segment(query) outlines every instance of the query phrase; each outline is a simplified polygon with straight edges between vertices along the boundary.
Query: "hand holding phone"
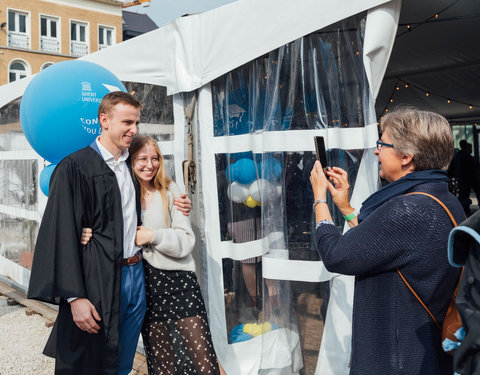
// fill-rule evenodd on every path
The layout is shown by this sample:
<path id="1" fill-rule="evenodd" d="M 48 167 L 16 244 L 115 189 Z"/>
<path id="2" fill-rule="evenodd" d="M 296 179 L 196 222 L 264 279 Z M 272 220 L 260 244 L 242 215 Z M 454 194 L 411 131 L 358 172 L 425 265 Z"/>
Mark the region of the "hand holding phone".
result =
<path id="1" fill-rule="evenodd" d="M 316 156 L 317 160 L 319 160 L 324 170 L 330 169 L 330 168 L 327 163 L 327 159 L 325 146 L 324 137 L 322 136 L 316 136 L 314 137 L 316 152 Z"/>

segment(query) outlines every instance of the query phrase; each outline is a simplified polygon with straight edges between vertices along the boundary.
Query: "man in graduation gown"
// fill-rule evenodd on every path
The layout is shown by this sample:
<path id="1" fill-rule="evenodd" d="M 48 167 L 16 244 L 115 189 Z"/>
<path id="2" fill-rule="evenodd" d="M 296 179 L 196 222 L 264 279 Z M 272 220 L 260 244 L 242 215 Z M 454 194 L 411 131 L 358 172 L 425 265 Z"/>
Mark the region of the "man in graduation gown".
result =
<path id="1" fill-rule="evenodd" d="M 144 276 L 139 249 L 134 243 L 136 227 L 140 220 L 139 194 L 135 194 L 135 188 L 126 163 L 129 145 L 137 131 L 140 115 L 141 104 L 129 94 L 122 92 L 114 92 L 106 95 L 99 106 L 99 118 L 103 133 L 91 145 L 68 156 L 59 163 L 51 177 L 49 197 L 38 235 L 27 297 L 59 304 L 58 317 L 43 353 L 56 358 L 55 374 L 128 374 L 131 369 L 145 310 Z M 83 227 L 92 228 L 94 234 L 91 240 L 84 246 L 79 243 Z"/>

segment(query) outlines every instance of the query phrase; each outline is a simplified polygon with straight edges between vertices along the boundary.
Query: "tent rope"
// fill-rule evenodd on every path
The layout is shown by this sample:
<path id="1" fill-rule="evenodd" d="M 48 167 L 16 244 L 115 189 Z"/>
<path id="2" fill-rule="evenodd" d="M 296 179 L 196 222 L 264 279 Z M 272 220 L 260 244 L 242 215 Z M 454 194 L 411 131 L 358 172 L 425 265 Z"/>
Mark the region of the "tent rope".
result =
<path id="1" fill-rule="evenodd" d="M 182 165 L 183 171 L 183 176 L 186 194 L 190 196 L 190 192 L 194 194 L 196 183 L 196 165 L 193 159 L 193 119 L 197 97 L 194 93 L 189 104 L 190 105 L 185 106 L 185 98 L 184 101 L 184 106 L 183 106 L 186 125 L 187 146 L 188 150 L 188 159 L 183 161 Z"/>

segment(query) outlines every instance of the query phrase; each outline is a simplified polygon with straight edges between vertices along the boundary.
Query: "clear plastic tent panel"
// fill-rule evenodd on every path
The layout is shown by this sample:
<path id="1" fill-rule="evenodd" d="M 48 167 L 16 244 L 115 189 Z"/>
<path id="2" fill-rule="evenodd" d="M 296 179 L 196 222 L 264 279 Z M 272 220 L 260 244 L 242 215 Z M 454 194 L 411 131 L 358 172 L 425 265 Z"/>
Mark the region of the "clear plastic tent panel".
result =
<path id="1" fill-rule="evenodd" d="M 19 118 L 20 98 L 6 105 L 0 109 L 0 158 L 0 255 L 20 266 L 30 269 L 34 246 L 38 229 L 37 213 L 38 207 L 38 161 L 31 152 L 31 148 L 23 135 L 20 124 Z"/>
<path id="2" fill-rule="evenodd" d="M 260 342 L 258 373 L 315 374 L 330 292 L 330 282 L 302 282 L 302 275 L 295 281 L 287 277 L 265 277 L 263 267 L 266 255 L 288 260 L 320 261 L 313 242 L 314 220 L 312 207 L 313 195 L 309 179 L 315 159 L 313 152 L 295 148 L 295 139 L 302 139 L 302 131 L 336 128 L 348 129 L 361 128 L 376 122 L 373 103 L 363 65 L 362 50 L 365 14 L 361 14 L 285 45 L 213 81 L 211 85 L 213 135 L 222 145 L 222 152 L 214 151 L 220 231 L 218 241 L 230 245 L 222 247 L 222 268 L 225 320 L 228 345 L 235 346 L 250 341 L 254 347 Z M 364 153 L 372 150 L 334 148 L 327 150 L 328 164 L 348 170 L 352 192 Z M 328 202 L 335 224 L 341 229 L 344 225 L 344 218 L 328 197 Z M 269 143 L 275 138 L 268 138 L 269 133 L 283 132 L 282 145 L 287 145 L 284 150 Z M 237 373 L 250 374 L 252 370 L 245 369 Z M 244 140 L 244 136 L 250 136 L 250 140 L 239 146 Z"/>

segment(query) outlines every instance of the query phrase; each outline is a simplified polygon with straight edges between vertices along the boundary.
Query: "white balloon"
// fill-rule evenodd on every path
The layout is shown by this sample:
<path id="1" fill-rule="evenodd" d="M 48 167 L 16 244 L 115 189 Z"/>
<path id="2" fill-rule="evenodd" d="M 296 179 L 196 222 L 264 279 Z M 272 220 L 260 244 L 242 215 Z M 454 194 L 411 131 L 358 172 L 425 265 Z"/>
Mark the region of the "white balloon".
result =
<path id="1" fill-rule="evenodd" d="M 276 191 L 277 196 L 281 196 L 283 191 L 282 186 L 283 185 L 279 184 L 274 188 L 276 188 L 275 193 Z"/>
<path id="2" fill-rule="evenodd" d="M 276 189 L 274 187 L 270 182 L 264 179 L 258 179 L 251 183 L 249 189 L 250 194 L 255 201 L 261 202 L 261 197 L 263 196 L 265 198 L 272 194 L 274 194 Z"/>
<path id="3" fill-rule="evenodd" d="M 238 203 L 242 203 L 247 199 L 250 194 L 248 185 L 244 185 L 237 182 L 233 182 L 228 186 L 227 190 L 227 194 L 230 200 L 231 199 L 233 202 Z"/>

